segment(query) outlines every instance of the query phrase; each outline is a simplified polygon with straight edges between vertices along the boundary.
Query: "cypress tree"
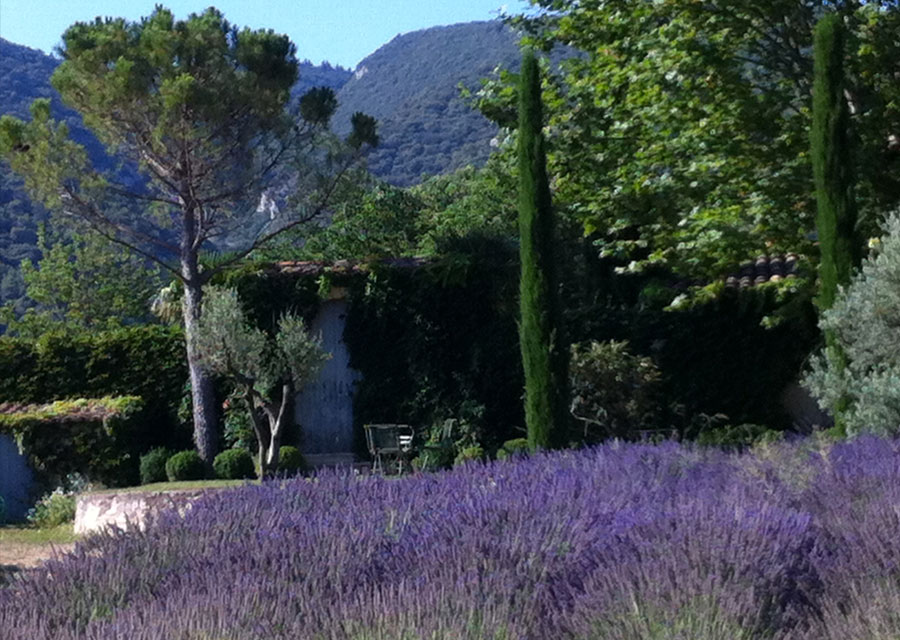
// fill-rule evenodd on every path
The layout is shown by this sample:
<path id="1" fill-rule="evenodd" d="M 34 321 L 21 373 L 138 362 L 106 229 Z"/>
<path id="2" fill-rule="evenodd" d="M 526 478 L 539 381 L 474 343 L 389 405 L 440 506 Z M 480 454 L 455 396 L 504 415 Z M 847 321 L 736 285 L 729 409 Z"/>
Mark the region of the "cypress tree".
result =
<path id="1" fill-rule="evenodd" d="M 818 305 L 821 312 L 833 306 L 839 286 L 849 284 L 854 265 L 858 265 L 861 255 L 860 246 L 855 234 L 857 214 L 854 192 L 854 176 L 850 143 L 850 112 L 844 93 L 844 75 L 843 64 L 845 35 L 841 17 L 833 12 L 822 17 L 816 25 L 814 37 L 814 60 L 813 119 L 811 131 L 811 153 L 816 191 L 817 211 L 817 232 L 820 251 Z M 825 330 L 827 357 L 838 370 L 846 367 L 846 357 L 833 330 Z M 850 402 L 844 398 L 838 400 L 832 408 L 836 426 L 843 432 L 843 415 Z"/>
<path id="2" fill-rule="evenodd" d="M 533 450 L 561 444 L 564 438 L 567 418 L 566 403 L 566 356 L 561 337 L 554 255 L 554 218 L 547 174 L 542 125 L 542 109 L 539 68 L 533 51 L 525 50 L 523 57 L 519 89 L 519 117 L 518 140 L 520 256 L 521 262 L 520 291 L 520 342 L 525 378 L 525 415 L 529 445 Z"/>

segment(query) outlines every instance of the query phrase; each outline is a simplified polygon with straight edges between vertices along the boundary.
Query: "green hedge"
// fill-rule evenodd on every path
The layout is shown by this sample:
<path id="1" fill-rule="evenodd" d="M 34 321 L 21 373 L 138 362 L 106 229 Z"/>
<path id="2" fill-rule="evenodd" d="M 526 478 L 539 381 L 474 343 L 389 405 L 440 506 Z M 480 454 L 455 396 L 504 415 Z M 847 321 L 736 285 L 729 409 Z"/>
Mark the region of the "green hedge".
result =
<path id="1" fill-rule="evenodd" d="M 230 480 L 252 478 L 256 476 L 254 465 L 254 461 L 250 453 L 244 449 L 228 449 L 219 453 L 215 458 L 213 464 L 213 469 L 217 478 Z"/>
<path id="2" fill-rule="evenodd" d="M 667 396 L 680 403 L 686 416 L 726 414 L 730 424 L 753 423 L 781 430 L 790 428 L 790 420 L 782 407 L 781 395 L 789 384 L 798 380 L 806 359 L 819 339 L 812 304 L 799 295 L 795 296 L 796 308 L 786 320 L 771 328 L 762 327 L 761 321 L 781 307 L 772 288 L 755 288 L 746 291 L 727 290 L 716 300 L 685 311 L 661 312 L 648 319 L 632 341 L 632 347 L 642 346 L 644 353 L 653 355 L 663 373 Z"/>
<path id="3" fill-rule="evenodd" d="M 58 401 L 43 405 L 0 405 L 0 433 L 6 433 L 14 437 L 32 467 L 46 484 L 57 484 L 70 473 L 84 474 L 93 481 L 113 486 L 129 475 L 131 463 L 130 443 L 136 430 L 136 419 L 140 414 L 144 403 L 138 396 Z"/>
<path id="4" fill-rule="evenodd" d="M 183 335 L 180 329 L 157 326 L 142 326 L 89 335 L 48 334 L 35 341 L 0 336 L 0 401 L 39 404 L 61 399 L 112 396 L 139 396 L 143 401 L 143 409 L 132 419 L 128 441 L 117 441 L 112 457 L 123 460 L 117 477 L 106 477 L 109 484 L 121 485 L 137 483 L 139 456 L 153 447 L 162 446 L 177 450 L 191 445 L 191 428 L 178 422 L 177 411 L 188 377 L 185 359 Z"/>

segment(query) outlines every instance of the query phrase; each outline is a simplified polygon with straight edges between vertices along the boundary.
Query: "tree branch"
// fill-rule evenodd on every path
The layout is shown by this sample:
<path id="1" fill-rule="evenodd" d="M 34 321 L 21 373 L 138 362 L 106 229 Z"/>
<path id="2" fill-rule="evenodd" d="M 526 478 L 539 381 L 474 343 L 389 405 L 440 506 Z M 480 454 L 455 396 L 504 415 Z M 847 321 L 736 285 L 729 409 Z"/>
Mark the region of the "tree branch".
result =
<path id="1" fill-rule="evenodd" d="M 320 215 L 326 207 L 330 199 L 344 175 L 359 157 L 359 152 L 352 155 L 337 174 L 312 212 L 287 224 L 280 228 L 257 239 L 247 248 L 237 252 L 231 257 L 220 263 L 210 270 L 204 273 L 204 282 L 208 281 L 223 270 L 243 259 L 253 251 L 259 248 L 279 235 L 297 226 L 311 221 Z"/>
<path id="2" fill-rule="evenodd" d="M 86 215 L 82 213 L 70 212 L 70 214 L 83 220 L 98 234 L 110 241 L 125 247 L 157 264 L 180 280 L 184 280 L 179 270 L 171 266 L 151 253 L 127 241 L 115 234 L 109 232 L 110 227 L 121 233 L 139 236 L 145 236 L 132 229 L 114 223 L 94 210 L 94 215 Z M 88 210 L 93 209 L 91 205 L 82 201 L 74 194 L 67 190 L 63 193 L 63 202 L 71 201 Z M 158 240 L 158 244 L 168 247 L 168 244 Z"/>

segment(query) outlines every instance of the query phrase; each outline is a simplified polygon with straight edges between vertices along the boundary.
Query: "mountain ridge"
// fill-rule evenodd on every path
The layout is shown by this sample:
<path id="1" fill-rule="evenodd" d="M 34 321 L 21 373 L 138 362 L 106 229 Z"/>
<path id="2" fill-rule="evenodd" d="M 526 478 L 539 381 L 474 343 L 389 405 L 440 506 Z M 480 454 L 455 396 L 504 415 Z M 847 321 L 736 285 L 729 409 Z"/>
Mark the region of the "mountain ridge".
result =
<path id="1" fill-rule="evenodd" d="M 518 36 L 501 21 L 482 21 L 440 26 L 399 35 L 362 60 L 351 77 L 337 94 L 339 106 L 332 125 L 337 132 L 344 133 L 349 129 L 350 116 L 357 111 L 364 111 L 378 120 L 381 143 L 368 157 L 369 167 L 373 174 L 398 186 L 409 186 L 419 181 L 423 174 L 434 175 L 449 172 L 471 163 L 482 164 L 491 152 L 490 141 L 496 136 L 497 127 L 464 102 L 460 96 L 460 85 L 477 89 L 479 79 L 490 75 L 498 66 L 517 67 L 519 58 Z"/>

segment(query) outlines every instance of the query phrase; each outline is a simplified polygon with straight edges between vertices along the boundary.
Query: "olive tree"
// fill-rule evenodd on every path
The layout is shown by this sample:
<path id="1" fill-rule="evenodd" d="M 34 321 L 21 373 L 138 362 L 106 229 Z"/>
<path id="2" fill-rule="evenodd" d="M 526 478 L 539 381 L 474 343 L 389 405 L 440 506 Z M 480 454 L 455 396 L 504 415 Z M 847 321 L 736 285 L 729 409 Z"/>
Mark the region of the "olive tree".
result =
<path id="1" fill-rule="evenodd" d="M 281 441 L 286 429 L 292 422 L 290 411 L 295 392 L 314 379 L 330 355 L 323 351 L 319 340 L 310 335 L 301 318 L 292 314 L 284 314 L 278 322 L 277 333 L 271 336 L 251 325 L 241 305 L 235 290 L 210 287 L 205 293 L 196 341 L 200 365 L 207 371 L 221 376 L 235 383 L 248 410 L 259 447 L 258 459 L 260 477 L 265 477 L 277 469 Z"/>

